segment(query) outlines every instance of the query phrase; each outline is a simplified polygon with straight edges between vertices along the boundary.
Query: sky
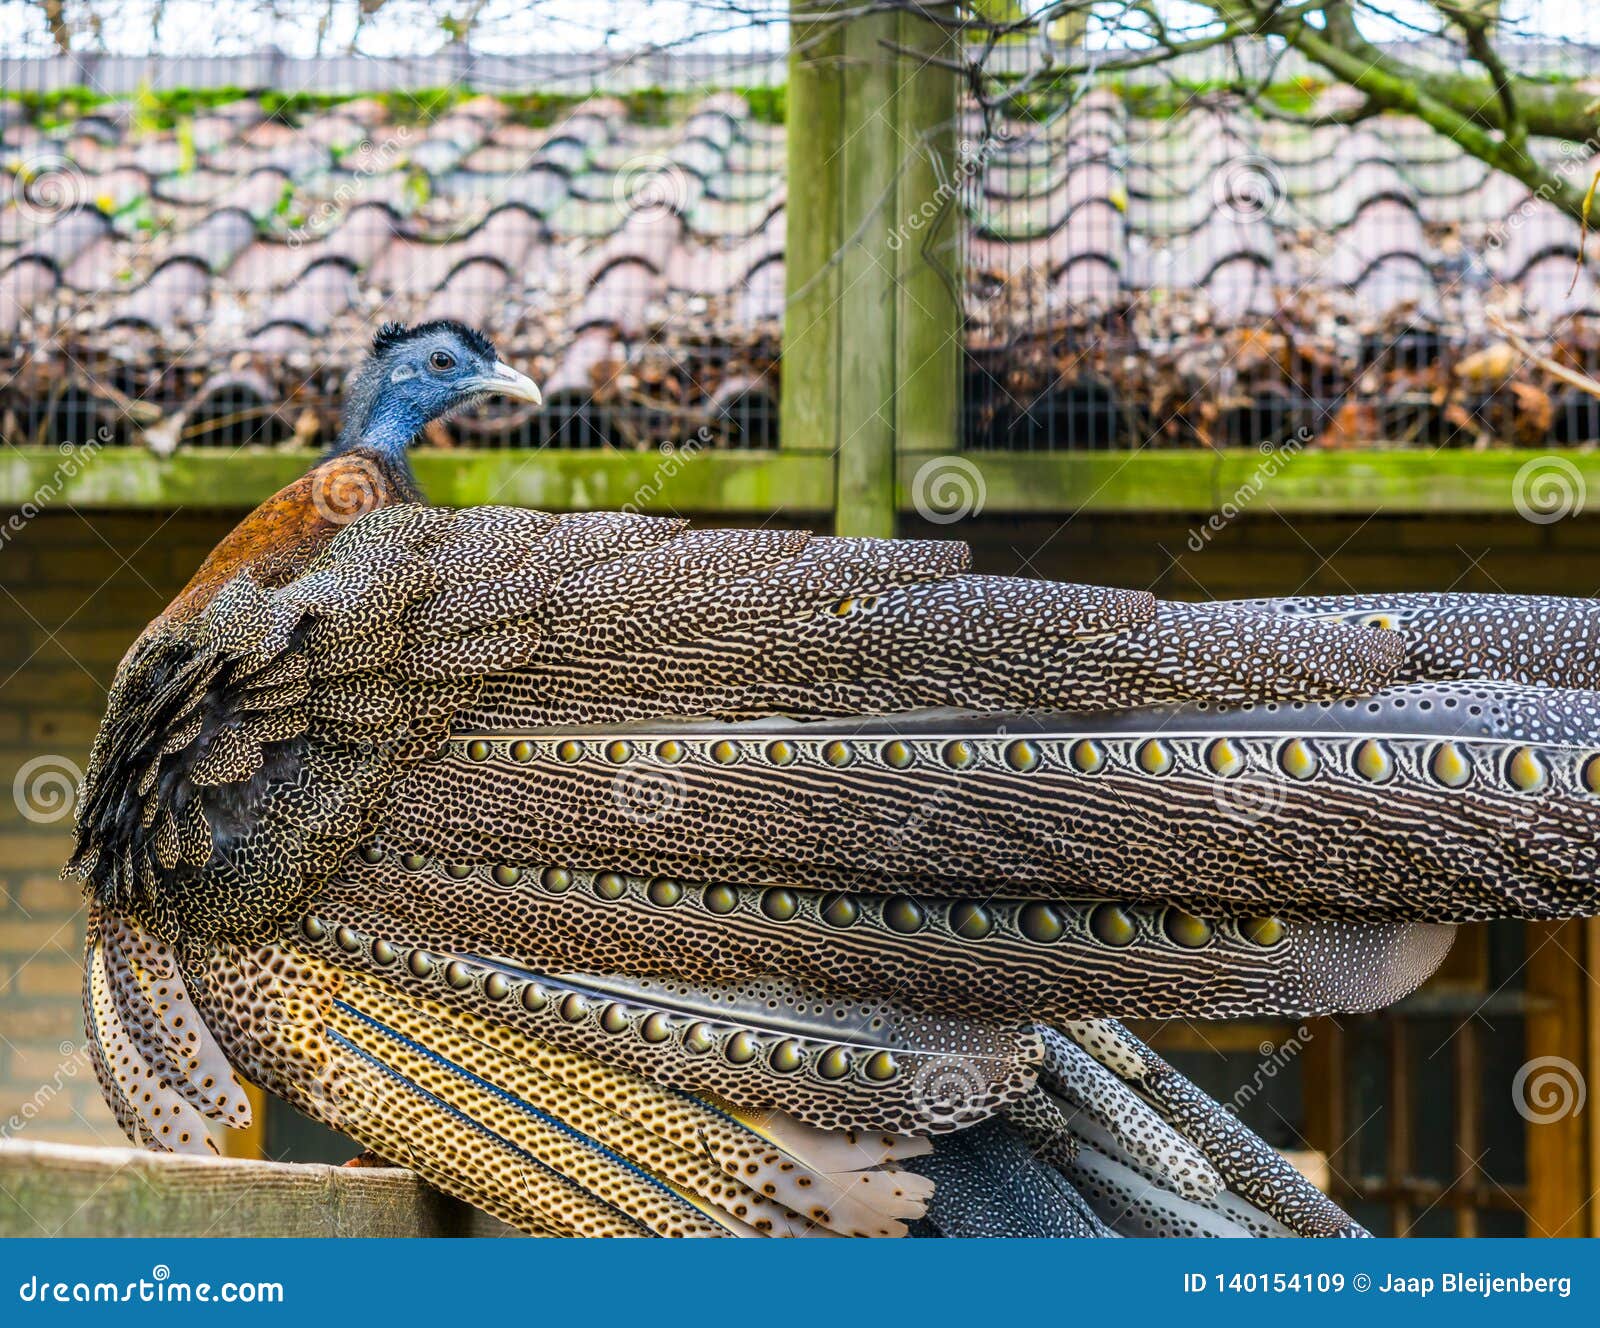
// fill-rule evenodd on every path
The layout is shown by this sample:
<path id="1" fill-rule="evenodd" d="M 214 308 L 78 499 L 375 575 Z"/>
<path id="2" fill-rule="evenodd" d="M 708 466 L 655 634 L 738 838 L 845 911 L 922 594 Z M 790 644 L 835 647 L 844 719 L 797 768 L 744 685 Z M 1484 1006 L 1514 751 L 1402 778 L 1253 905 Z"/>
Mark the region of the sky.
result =
<path id="1" fill-rule="evenodd" d="M 726 5 L 690 0 L 389 0 L 361 29 L 357 50 L 376 57 L 424 54 L 438 50 L 447 38 L 438 20 L 479 7 L 475 44 L 484 52 L 581 51 L 604 47 L 627 49 L 689 41 L 695 48 L 736 52 L 782 47 L 787 0 L 736 0 Z M 324 52 L 342 52 L 357 34 L 358 0 L 88 0 L 66 0 L 69 16 L 101 15 L 103 48 L 122 54 L 225 55 L 273 47 L 293 55 L 313 55 L 322 26 Z M 1591 0 L 1504 0 L 1501 13 L 1523 33 L 1562 41 L 1600 43 L 1600 7 Z M 0 0 L 0 55 L 48 54 L 52 47 L 38 0 Z M 1363 22 L 1369 35 L 1379 40 L 1407 35 L 1409 25 L 1426 23 L 1430 11 L 1424 0 L 1371 0 Z M 1156 0 L 1174 26 L 1192 25 L 1203 11 L 1180 0 Z M 1118 32 L 1121 3 L 1100 6 L 1103 32 Z M 729 11 L 758 14 L 756 26 Z"/>

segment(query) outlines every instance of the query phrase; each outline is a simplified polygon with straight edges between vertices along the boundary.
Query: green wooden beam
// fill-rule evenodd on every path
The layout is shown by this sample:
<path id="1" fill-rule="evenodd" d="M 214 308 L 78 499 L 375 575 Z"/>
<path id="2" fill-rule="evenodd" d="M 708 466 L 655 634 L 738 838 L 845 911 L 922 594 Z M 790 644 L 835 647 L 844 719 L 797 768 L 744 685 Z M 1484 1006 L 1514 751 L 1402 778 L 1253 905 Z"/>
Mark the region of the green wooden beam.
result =
<path id="1" fill-rule="evenodd" d="M 1600 453 L 1520 451 L 1486 452 L 1391 450 L 1312 452 L 1272 459 L 1251 448 L 1210 452 L 1203 450 L 1026 454 L 989 453 L 901 455 L 898 460 L 897 504 L 907 514 L 923 508 L 943 517 L 950 507 L 990 514 L 1179 513 L 1202 517 L 1230 510 L 1242 514 L 1518 514 L 1520 503 L 1538 507 L 1542 479 L 1545 497 L 1558 496 L 1562 485 L 1582 498 L 1582 509 L 1600 513 Z"/>
<path id="2" fill-rule="evenodd" d="M 834 470 L 827 456 L 750 451 L 651 452 L 462 450 L 417 452 L 412 455 L 417 476 L 430 501 L 449 506 L 499 503 L 555 510 L 627 509 L 658 513 L 766 515 L 777 512 L 812 518 L 832 511 Z M 12 447 L 0 452 L 0 506 L 107 508 L 250 508 L 306 470 L 316 453 L 262 449 L 190 450 L 163 459 L 141 449 L 105 449 L 91 456 L 66 458 L 54 448 Z"/>
<path id="3" fill-rule="evenodd" d="M 923 508 L 942 516 L 941 500 L 992 515 L 1133 512 L 1211 514 L 1230 504 L 1242 513 L 1340 514 L 1517 513 L 1518 496 L 1537 499 L 1540 476 L 1575 487 L 1587 509 L 1600 514 L 1600 453 L 1513 450 L 1481 453 L 1384 450 L 1301 453 L 1272 465 L 1253 449 L 1084 453 L 903 453 L 898 457 L 896 503 L 903 514 Z M 834 464 L 826 455 L 779 452 L 705 452 L 675 460 L 656 452 L 419 451 L 416 470 L 430 500 L 453 507 L 492 502 L 560 510 L 634 509 L 648 512 L 763 517 L 775 512 L 815 522 L 834 510 Z M 313 453 L 262 449 L 186 451 L 164 459 L 139 449 L 105 449 L 64 475 L 62 454 L 47 447 L 0 450 L 0 508 L 170 509 L 184 507 L 236 509 L 250 507 L 304 471 Z"/>

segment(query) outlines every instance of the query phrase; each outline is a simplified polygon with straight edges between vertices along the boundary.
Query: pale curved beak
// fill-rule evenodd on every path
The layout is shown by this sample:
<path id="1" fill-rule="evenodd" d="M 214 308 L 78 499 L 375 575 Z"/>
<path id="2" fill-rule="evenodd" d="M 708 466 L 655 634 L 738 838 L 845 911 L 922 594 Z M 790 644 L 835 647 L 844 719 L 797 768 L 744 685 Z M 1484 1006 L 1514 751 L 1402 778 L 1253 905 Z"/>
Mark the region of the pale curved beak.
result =
<path id="1" fill-rule="evenodd" d="M 484 392 L 529 402 L 535 405 L 542 405 L 542 396 L 536 384 L 528 377 L 503 362 L 497 361 L 488 375 L 471 380 L 467 385 L 468 390 Z"/>

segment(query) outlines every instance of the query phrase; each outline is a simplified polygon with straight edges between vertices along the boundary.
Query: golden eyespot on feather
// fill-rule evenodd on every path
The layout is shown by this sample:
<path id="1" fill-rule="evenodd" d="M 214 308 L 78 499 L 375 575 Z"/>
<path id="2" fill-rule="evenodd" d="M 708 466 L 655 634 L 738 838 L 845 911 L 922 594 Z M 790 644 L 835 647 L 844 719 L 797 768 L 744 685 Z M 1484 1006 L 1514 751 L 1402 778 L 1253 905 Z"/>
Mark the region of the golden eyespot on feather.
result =
<path id="1" fill-rule="evenodd" d="M 724 1058 L 731 1064 L 747 1064 L 754 1060 L 759 1052 L 759 1046 L 753 1037 L 748 1033 L 741 1031 L 728 1040 L 723 1049 Z"/>
<path id="2" fill-rule="evenodd" d="M 359 850 L 359 854 L 363 861 L 370 865 L 377 865 L 384 860 L 384 850 L 376 844 L 369 844 L 364 846 Z"/>
<path id="3" fill-rule="evenodd" d="M 467 753 L 469 759 L 480 762 L 488 759 L 492 751 L 490 743 L 481 739 L 468 742 Z"/>
<path id="4" fill-rule="evenodd" d="M 523 874 L 519 868 L 505 864 L 496 864 L 491 871 L 491 877 L 496 884 L 508 888 L 517 884 Z"/>
<path id="5" fill-rule="evenodd" d="M 303 935 L 314 941 L 319 941 L 326 936 L 326 926 L 315 916 L 307 915 L 301 919 L 300 928 Z"/>
<path id="6" fill-rule="evenodd" d="M 359 934 L 350 927 L 342 925 L 335 930 L 334 939 L 339 948 L 347 953 L 355 953 L 362 948 L 362 942 Z"/>
<path id="7" fill-rule="evenodd" d="M 763 892 L 760 898 L 760 907 L 763 914 L 774 921 L 789 921 L 797 914 L 799 906 L 798 898 L 794 892 L 783 888 L 773 888 Z"/>
<path id="8" fill-rule="evenodd" d="M 1150 775 L 1155 776 L 1167 773 L 1173 766 L 1174 758 L 1171 748 L 1161 740 L 1152 738 L 1146 740 L 1139 746 L 1136 759 L 1141 770 Z"/>
<path id="9" fill-rule="evenodd" d="M 432 974 L 434 967 L 433 957 L 427 952 L 419 949 L 411 952 L 408 958 L 407 966 L 410 973 L 417 978 L 426 978 Z"/>
<path id="10" fill-rule="evenodd" d="M 1169 940 L 1182 948 L 1197 949 L 1206 946 L 1213 939 L 1214 930 L 1211 924 L 1180 909 L 1168 908 L 1163 916 L 1163 929 Z"/>
<path id="11" fill-rule="evenodd" d="M 851 1060 L 849 1054 L 841 1047 L 833 1046 L 824 1051 L 817 1061 L 817 1072 L 823 1079 L 836 1080 L 845 1077 L 851 1070 Z"/>
<path id="12" fill-rule="evenodd" d="M 535 752 L 534 744 L 527 740 L 517 740 L 510 745 L 509 752 L 511 758 L 518 763 L 527 763 L 532 760 Z"/>
<path id="13" fill-rule="evenodd" d="M 1393 630 L 1394 620 L 1390 615 L 1382 613 L 1368 615 L 1363 621 L 1365 626 L 1384 630 Z"/>
<path id="14" fill-rule="evenodd" d="M 575 763 L 583 757 L 584 751 L 582 743 L 575 740 L 570 739 L 560 742 L 556 749 L 556 756 L 562 761 L 568 763 Z"/>
<path id="15" fill-rule="evenodd" d="M 787 1039 L 778 1043 L 769 1054 L 767 1063 L 772 1070 L 779 1073 L 791 1073 L 801 1068 L 804 1062 L 804 1055 L 802 1045 L 793 1039 Z"/>
<path id="16" fill-rule="evenodd" d="M 1065 923 L 1059 911 L 1048 903 L 1038 901 L 1026 905 L 1019 915 L 1018 924 L 1025 938 L 1038 943 L 1047 944 L 1058 941 L 1065 932 Z"/>
<path id="17" fill-rule="evenodd" d="M 1584 788 L 1591 793 L 1600 794 L 1600 753 L 1589 758 L 1585 763 L 1582 770 L 1582 780 Z"/>
<path id="18" fill-rule="evenodd" d="M 1447 787 L 1460 789 L 1470 781 L 1472 773 L 1471 761 L 1465 752 L 1454 743 L 1446 742 L 1435 747 L 1429 759 L 1429 769 L 1434 778 Z"/>
<path id="19" fill-rule="evenodd" d="M 633 754 L 633 748 L 631 744 L 623 740 L 614 740 L 605 747 L 605 753 L 607 760 L 614 764 L 621 764 L 627 762 Z"/>
<path id="20" fill-rule="evenodd" d="M 737 760 L 740 754 L 740 750 L 737 744 L 730 740 L 724 739 L 714 743 L 710 750 L 710 754 L 713 760 L 720 764 L 730 764 Z"/>
<path id="21" fill-rule="evenodd" d="M 913 899 L 906 896 L 896 896 L 885 902 L 883 914 L 885 924 L 893 931 L 903 934 L 912 934 L 921 930 L 926 919 L 922 907 Z"/>
<path id="22" fill-rule="evenodd" d="M 522 1006 L 529 1011 L 535 1013 L 541 1012 L 548 1006 L 548 996 L 544 989 L 537 983 L 528 983 L 522 988 L 520 999 Z"/>
<path id="23" fill-rule="evenodd" d="M 1101 944 L 1114 948 L 1122 948 L 1132 943 L 1137 937 L 1137 926 L 1132 915 L 1122 906 L 1112 903 L 1097 905 L 1089 916 L 1089 928 L 1091 933 Z"/>
<path id="24" fill-rule="evenodd" d="M 1213 773 L 1226 778 L 1236 775 L 1244 769 L 1245 761 L 1243 754 L 1232 740 L 1227 738 L 1219 738 L 1209 745 L 1206 751 L 1206 762 Z"/>
<path id="25" fill-rule="evenodd" d="M 664 878 L 658 878 L 650 883 L 647 893 L 649 901 L 657 907 L 670 908 L 680 902 L 684 894 L 683 886 L 675 880 Z"/>
<path id="26" fill-rule="evenodd" d="M 422 855 L 413 853 L 404 855 L 400 859 L 400 864 L 405 871 L 412 872 L 419 871 L 427 867 L 427 859 Z"/>
<path id="27" fill-rule="evenodd" d="M 398 957 L 398 953 L 394 945 L 386 939 L 379 938 L 373 941 L 371 947 L 372 958 L 377 962 L 386 965 L 394 963 Z"/>
<path id="28" fill-rule="evenodd" d="M 473 869 L 470 864 L 460 863 L 453 863 L 445 866 L 444 870 L 447 876 L 455 880 L 462 880 L 468 878 L 472 873 Z"/>
<path id="29" fill-rule="evenodd" d="M 503 999 L 510 993 L 510 985 L 507 979 L 500 973 L 491 973 L 485 979 L 483 985 L 484 994 L 490 999 L 498 1001 Z"/>
<path id="30" fill-rule="evenodd" d="M 639 1032 L 644 1041 L 651 1044 L 658 1044 L 667 1040 L 672 1030 L 670 1022 L 665 1015 L 658 1012 L 649 1015 L 640 1026 Z"/>
<path id="31" fill-rule="evenodd" d="M 854 760 L 854 748 L 848 743 L 837 739 L 826 744 L 822 750 L 822 757 L 827 764 L 836 768 L 842 768 L 848 766 Z"/>
<path id="32" fill-rule="evenodd" d="M 897 740 L 885 744 L 880 751 L 881 757 L 885 764 L 895 769 L 907 769 L 913 762 L 913 753 L 911 747 L 903 741 Z"/>
<path id="33" fill-rule="evenodd" d="M 973 744 L 965 740 L 957 739 L 946 743 L 941 752 L 941 758 L 947 767 L 959 770 L 970 768 L 976 761 L 977 754 Z"/>
<path id="34" fill-rule="evenodd" d="M 860 908 L 856 901 L 850 897 L 842 894 L 833 896 L 824 902 L 821 912 L 822 919 L 830 926 L 840 929 L 851 927 L 860 917 Z"/>
<path id="35" fill-rule="evenodd" d="M 552 866 L 544 869 L 540 877 L 540 884 L 547 891 L 554 893 L 562 893 L 568 890 L 573 882 L 572 874 L 568 869 Z"/>
<path id="36" fill-rule="evenodd" d="M 569 992 L 561 1000 L 557 1008 L 559 1013 L 563 1019 L 570 1023 L 579 1023 L 586 1019 L 590 1008 L 586 999 L 577 992 Z"/>
<path id="37" fill-rule="evenodd" d="M 707 910 L 716 915 L 725 915 L 731 913 L 737 908 L 739 897 L 736 890 L 726 885 L 713 885 L 705 888 L 702 894 L 702 901 Z"/>
<path id="38" fill-rule="evenodd" d="M 893 1078 L 898 1072 L 899 1066 L 892 1054 L 886 1051 L 879 1051 L 870 1056 L 862 1067 L 862 1071 L 866 1078 L 879 1082 L 885 1082 Z"/>
<path id="39" fill-rule="evenodd" d="M 1319 763 L 1318 757 L 1310 745 L 1302 739 L 1296 738 L 1290 740 L 1281 747 L 1278 754 L 1278 764 L 1283 773 L 1296 780 L 1308 780 L 1316 773 Z"/>
<path id="40" fill-rule="evenodd" d="M 630 1023 L 626 1007 L 618 1002 L 610 1002 L 600 1012 L 599 1023 L 603 1030 L 609 1033 L 616 1034 L 626 1031 Z"/>
<path id="41" fill-rule="evenodd" d="M 667 739 L 657 744 L 655 748 L 655 755 L 660 761 L 670 764 L 674 764 L 681 760 L 684 754 L 684 749 L 682 743 L 674 739 Z"/>
<path id="42" fill-rule="evenodd" d="M 1091 739 L 1081 739 L 1074 742 L 1069 751 L 1069 761 L 1074 770 L 1083 774 L 1091 774 L 1099 772 L 1105 765 L 1105 750 L 1101 744 Z"/>
<path id="43" fill-rule="evenodd" d="M 780 766 L 787 766 L 795 760 L 796 752 L 792 743 L 786 740 L 775 740 L 768 744 L 765 750 L 766 757 L 772 764 Z"/>
<path id="44" fill-rule="evenodd" d="M 616 873 L 608 873 L 598 874 L 594 879 L 592 888 L 594 893 L 601 898 L 612 901 L 622 898 L 626 891 L 626 883 L 623 877 Z"/>
<path id="45" fill-rule="evenodd" d="M 1393 758 L 1385 746 L 1374 739 L 1367 739 L 1360 744 L 1355 753 L 1353 764 L 1356 771 L 1363 777 L 1375 783 L 1385 782 L 1394 775 L 1395 769 Z"/>
<path id="46" fill-rule="evenodd" d="M 977 941 L 990 935 L 994 927 L 993 915 L 980 904 L 973 902 L 957 902 L 949 906 L 948 920 L 951 930 L 964 940 Z"/>
<path id="47" fill-rule="evenodd" d="M 1522 792 L 1538 792 L 1548 784 L 1548 772 L 1542 760 L 1533 750 L 1523 747 L 1515 750 L 1508 759 L 1506 765 L 1506 777 L 1513 787 Z"/>
<path id="48" fill-rule="evenodd" d="M 1004 752 L 1004 759 L 1009 768 L 1019 773 L 1027 773 L 1036 769 L 1041 761 L 1041 754 L 1037 744 L 1025 739 L 1019 739 L 1007 745 Z"/>
<path id="49" fill-rule="evenodd" d="M 702 1054 L 710 1050 L 714 1044 L 710 1027 L 702 1022 L 695 1022 L 687 1027 L 683 1033 L 682 1044 L 687 1051 L 696 1054 Z"/>
<path id="50" fill-rule="evenodd" d="M 1252 943 L 1263 948 L 1270 948 L 1280 943 L 1287 934 L 1287 929 L 1280 919 L 1270 916 L 1257 916 L 1242 919 L 1239 924 L 1240 933 Z"/>
<path id="51" fill-rule="evenodd" d="M 473 975 L 471 969 L 460 961 L 453 961 L 446 965 L 444 976 L 447 985 L 457 990 L 465 990 L 473 986 Z"/>

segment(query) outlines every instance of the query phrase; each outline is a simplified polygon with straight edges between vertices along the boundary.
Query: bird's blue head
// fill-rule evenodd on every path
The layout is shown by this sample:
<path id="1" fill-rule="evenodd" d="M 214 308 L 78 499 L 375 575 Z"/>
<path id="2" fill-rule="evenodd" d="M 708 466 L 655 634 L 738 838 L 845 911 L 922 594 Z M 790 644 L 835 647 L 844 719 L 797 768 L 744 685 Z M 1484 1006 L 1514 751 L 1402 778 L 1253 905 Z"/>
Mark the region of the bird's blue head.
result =
<path id="1" fill-rule="evenodd" d="M 537 404 L 542 400 L 537 387 L 528 377 L 502 362 L 485 334 L 452 321 L 442 320 L 408 326 L 385 324 L 374 337 L 372 353 L 347 385 L 342 429 L 331 456 L 359 448 L 374 451 L 404 470 L 406 449 L 430 423 L 490 395 L 502 395 Z"/>

